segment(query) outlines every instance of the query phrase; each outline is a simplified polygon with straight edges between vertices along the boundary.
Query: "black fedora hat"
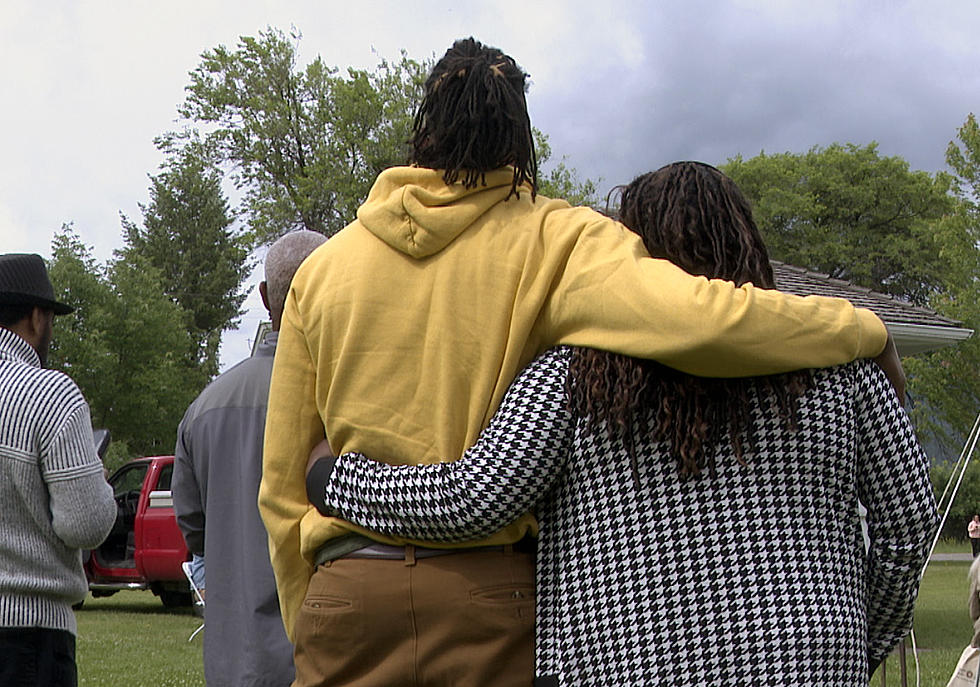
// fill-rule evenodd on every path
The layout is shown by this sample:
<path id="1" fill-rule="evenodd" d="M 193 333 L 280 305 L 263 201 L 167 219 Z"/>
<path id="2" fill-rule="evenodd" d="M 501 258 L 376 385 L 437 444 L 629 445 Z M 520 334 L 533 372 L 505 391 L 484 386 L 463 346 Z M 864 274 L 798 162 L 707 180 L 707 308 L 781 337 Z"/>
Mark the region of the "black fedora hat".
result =
<path id="1" fill-rule="evenodd" d="M 15 305 L 34 305 L 49 309 L 59 316 L 73 312 L 74 308 L 54 300 L 54 291 L 43 260 L 39 255 L 13 253 L 0 255 L 0 304 Z"/>

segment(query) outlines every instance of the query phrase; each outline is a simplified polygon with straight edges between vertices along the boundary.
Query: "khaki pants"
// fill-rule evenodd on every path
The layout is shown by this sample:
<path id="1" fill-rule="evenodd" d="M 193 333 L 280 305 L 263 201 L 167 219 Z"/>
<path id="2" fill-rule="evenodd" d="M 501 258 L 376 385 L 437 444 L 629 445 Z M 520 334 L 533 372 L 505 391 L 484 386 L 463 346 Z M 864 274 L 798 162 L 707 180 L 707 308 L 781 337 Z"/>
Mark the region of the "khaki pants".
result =
<path id="1" fill-rule="evenodd" d="M 475 551 L 415 559 L 409 546 L 405 560 L 343 558 L 318 566 L 312 578 L 295 629 L 296 687 L 527 687 L 532 684 L 534 655 L 534 558 L 531 554 L 506 551 Z"/>

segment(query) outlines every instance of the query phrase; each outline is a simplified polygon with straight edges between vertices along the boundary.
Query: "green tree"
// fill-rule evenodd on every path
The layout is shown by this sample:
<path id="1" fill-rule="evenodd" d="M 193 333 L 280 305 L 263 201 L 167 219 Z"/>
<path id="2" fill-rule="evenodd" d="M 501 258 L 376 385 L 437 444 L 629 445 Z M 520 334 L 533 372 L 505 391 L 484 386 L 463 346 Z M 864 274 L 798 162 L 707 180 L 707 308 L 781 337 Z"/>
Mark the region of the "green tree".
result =
<path id="1" fill-rule="evenodd" d="M 104 335 L 103 316 L 112 303 L 112 294 L 102 266 L 95 261 L 90 248 L 84 245 L 71 225 L 66 223 L 52 240 L 52 259 L 49 265 L 50 277 L 55 288 L 57 299 L 75 308 L 71 315 L 55 317 L 49 360 L 51 367 L 64 371 L 77 383 L 91 404 L 102 381 L 111 374 L 111 358 Z M 105 419 L 99 406 L 92 406 L 92 419 L 94 426 L 105 426 Z"/>
<path id="2" fill-rule="evenodd" d="M 957 132 L 958 140 L 950 141 L 946 153 L 946 162 L 952 170 L 957 182 L 956 193 L 968 203 L 968 213 L 975 225 L 980 225 L 980 127 L 974 114 L 970 113 L 964 123 Z"/>
<path id="3" fill-rule="evenodd" d="M 326 65 L 319 56 L 303 68 L 296 61 L 300 34 L 295 30 L 288 35 L 271 27 L 254 37 L 242 36 L 234 50 L 222 45 L 204 52 L 200 63 L 191 73 L 186 99 L 178 109 L 186 128 L 158 137 L 158 146 L 172 157 L 200 135 L 199 154 L 231 171 L 233 181 L 243 195 L 243 210 L 257 244 L 268 243 L 290 230 L 300 227 L 330 235 L 352 222 L 378 174 L 386 168 L 408 162 L 414 113 L 422 97 L 424 82 L 432 63 L 411 60 L 403 50 L 398 61 L 381 60 L 373 70 L 348 69 L 344 71 Z M 535 130 L 541 173 L 541 194 L 567 199 L 574 204 L 598 204 L 595 181 L 581 181 L 563 157 L 550 168 L 546 164 L 552 153 L 546 136 Z"/>
<path id="4" fill-rule="evenodd" d="M 185 327 L 186 317 L 179 305 L 163 294 L 160 273 L 141 256 L 131 256 L 100 265 L 69 224 L 53 238 L 50 271 L 57 298 L 77 308 L 72 314 L 55 318 L 50 367 L 64 371 L 76 381 L 89 403 L 94 427 L 109 428 L 114 440 L 107 466 L 114 467 L 127 456 L 172 453 L 177 425 L 185 409 L 207 381 L 203 374 L 188 370 L 187 358 L 195 343 Z"/>
<path id="5" fill-rule="evenodd" d="M 189 128 L 161 136 L 157 145 L 172 155 L 201 126 L 205 150 L 211 159 L 232 169 L 233 181 L 243 193 L 243 202 L 251 229 L 259 243 L 270 242 L 287 231 L 300 227 L 331 235 L 351 221 L 378 173 L 389 166 L 406 163 L 413 115 L 428 67 L 403 55 L 397 63 L 381 60 L 375 71 L 349 69 L 342 74 L 317 57 L 303 69 L 297 65 L 298 31 L 288 35 L 270 27 L 256 37 L 243 36 L 234 50 L 221 45 L 203 53 L 200 65 L 191 72 L 187 96 L 179 111 Z"/>
<path id="6" fill-rule="evenodd" d="M 980 249 L 980 131 L 975 116 L 971 113 L 958 132 L 957 140 L 949 142 L 945 158 L 954 176 L 953 192 L 958 202 L 953 212 L 933 225 L 937 241 L 942 247 L 938 257 L 944 265 L 946 288 L 931 299 L 930 304 L 939 312 L 962 323 L 976 332 L 972 337 L 954 347 L 941 349 L 919 359 L 907 361 L 906 365 L 914 390 L 922 394 L 927 401 L 925 407 L 916 411 L 918 425 L 950 450 L 957 448 L 967 434 L 980 410 Z M 972 507 L 980 506 L 979 500 Z"/>
<path id="7" fill-rule="evenodd" d="M 105 388 L 99 391 L 108 405 L 105 410 L 108 426 L 114 435 L 126 439 L 130 447 L 142 455 L 172 454 L 179 421 L 187 407 L 208 380 L 202 372 L 197 373 L 187 365 L 188 352 L 196 344 L 185 327 L 186 315 L 180 306 L 162 293 L 160 273 L 146 259 L 117 259 L 108 266 L 107 275 L 113 294 L 113 307 L 105 312 L 103 335 L 109 347 L 114 374 L 102 381 Z"/>
<path id="8" fill-rule="evenodd" d="M 126 245 L 119 255 L 124 260 L 145 259 L 162 274 L 164 293 L 180 306 L 187 318 L 186 327 L 196 343 L 188 361 L 191 367 L 200 367 L 208 379 L 218 372 L 218 354 L 222 333 L 235 326 L 242 312 L 241 307 L 246 295 L 242 286 L 250 270 L 248 240 L 233 228 L 233 217 L 221 189 L 221 173 L 208 164 L 199 152 L 200 145 L 187 145 L 158 175 L 150 177 L 150 203 L 140 206 L 143 217 L 143 227 L 122 216 L 123 234 Z"/>
<path id="9" fill-rule="evenodd" d="M 967 525 L 973 515 L 980 512 L 980 457 L 975 454 L 963 477 L 949 510 L 949 514 L 942 531 L 942 538 L 963 539 L 967 538 Z M 955 480 L 951 482 L 954 465 L 948 461 L 931 466 L 930 476 L 937 504 L 946 491 L 946 499 L 940 504 L 944 511 L 956 485 Z"/>
<path id="10" fill-rule="evenodd" d="M 802 153 L 762 154 L 748 160 L 736 157 L 721 168 L 735 180 L 751 201 L 756 219 L 773 257 L 930 307 L 973 328 L 978 324 L 975 288 L 980 271 L 977 259 L 976 232 L 971 228 L 963 199 L 955 194 L 954 178 L 948 174 L 911 171 L 907 162 L 900 157 L 882 157 L 873 143 L 866 146 L 836 144 Z M 921 439 L 954 454 L 976 415 L 977 371 L 980 367 L 980 346 L 974 340 L 906 361 L 912 412 Z"/>
<path id="11" fill-rule="evenodd" d="M 927 304 L 931 296 L 946 289 L 946 268 L 940 255 L 942 248 L 932 230 L 934 223 L 954 211 L 955 199 L 949 194 L 951 183 L 949 175 L 910 170 L 907 162 L 899 157 L 881 157 L 874 142 L 866 146 L 833 144 L 825 148 L 815 147 L 805 153 L 762 154 L 747 160 L 736 157 L 720 168 L 733 178 L 753 204 L 754 216 L 774 258 L 821 272 L 921 304 Z"/>

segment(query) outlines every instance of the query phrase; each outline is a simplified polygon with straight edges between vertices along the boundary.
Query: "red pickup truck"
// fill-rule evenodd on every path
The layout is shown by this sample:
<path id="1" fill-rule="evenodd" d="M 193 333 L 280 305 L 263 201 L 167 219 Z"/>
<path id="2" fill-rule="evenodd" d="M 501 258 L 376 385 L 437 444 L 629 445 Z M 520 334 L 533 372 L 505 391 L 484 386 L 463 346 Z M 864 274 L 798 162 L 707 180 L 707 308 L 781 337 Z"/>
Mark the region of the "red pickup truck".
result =
<path id="1" fill-rule="evenodd" d="M 92 595 L 96 597 L 111 595 L 120 590 L 148 589 L 158 596 L 166 607 L 190 606 L 192 601 L 189 585 L 180 565 L 190 556 L 176 522 L 171 492 L 174 456 L 158 456 L 135 459 L 122 466 L 109 477 L 117 507 L 116 521 L 105 542 L 86 556 L 85 569 Z"/>

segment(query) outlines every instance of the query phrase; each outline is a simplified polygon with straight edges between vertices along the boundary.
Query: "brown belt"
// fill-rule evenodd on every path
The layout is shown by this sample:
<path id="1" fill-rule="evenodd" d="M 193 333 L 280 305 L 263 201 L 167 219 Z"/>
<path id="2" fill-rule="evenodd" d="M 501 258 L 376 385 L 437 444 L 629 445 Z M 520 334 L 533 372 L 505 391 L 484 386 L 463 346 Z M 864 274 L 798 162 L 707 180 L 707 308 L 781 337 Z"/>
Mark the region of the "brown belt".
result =
<path id="1" fill-rule="evenodd" d="M 421 559 L 452 554 L 478 552 L 503 552 L 507 549 L 513 550 L 513 546 L 493 546 L 467 547 L 447 549 L 440 549 L 408 545 L 397 546 L 378 543 L 373 543 L 339 557 L 341 559 L 375 559 L 392 560 Z"/>
<path id="2" fill-rule="evenodd" d="M 437 548 L 409 545 L 390 545 L 377 542 L 361 535 L 351 534 L 325 543 L 315 555 L 315 565 L 321 565 L 332 560 L 349 559 L 410 560 L 462 553 L 483 552 L 497 552 L 516 551 L 522 553 L 534 553 L 536 549 L 536 539 L 528 535 L 517 543 L 510 545 L 482 546 L 449 548 Z"/>

